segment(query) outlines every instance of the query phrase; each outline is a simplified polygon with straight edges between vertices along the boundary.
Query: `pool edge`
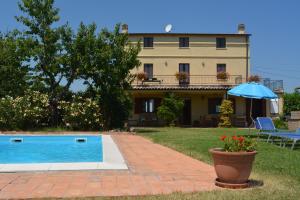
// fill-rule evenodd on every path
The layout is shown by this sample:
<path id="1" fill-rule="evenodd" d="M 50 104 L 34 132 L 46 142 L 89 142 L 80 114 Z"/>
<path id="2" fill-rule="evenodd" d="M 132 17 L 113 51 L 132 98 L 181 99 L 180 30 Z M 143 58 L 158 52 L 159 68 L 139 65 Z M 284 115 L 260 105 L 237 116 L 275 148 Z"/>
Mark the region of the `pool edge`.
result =
<path id="1" fill-rule="evenodd" d="M 59 171 L 82 170 L 127 170 L 128 168 L 124 159 L 118 147 L 111 137 L 110 135 L 101 135 L 102 139 L 103 157 L 103 162 L 86 162 L 64 163 L 34 163 L 12 164 L 0 164 L 0 173 L 15 172 L 20 172 L 41 171 Z"/>

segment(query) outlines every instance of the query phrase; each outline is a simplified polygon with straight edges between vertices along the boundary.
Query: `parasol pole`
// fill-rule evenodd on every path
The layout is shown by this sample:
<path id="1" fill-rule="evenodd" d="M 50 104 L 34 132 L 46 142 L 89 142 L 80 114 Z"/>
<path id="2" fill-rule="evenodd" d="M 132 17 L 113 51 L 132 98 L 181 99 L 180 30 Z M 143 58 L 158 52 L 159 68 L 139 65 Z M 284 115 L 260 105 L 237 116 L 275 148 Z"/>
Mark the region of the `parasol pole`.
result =
<path id="1" fill-rule="evenodd" d="M 252 116 L 252 110 L 253 104 L 252 106 L 253 102 L 253 100 L 251 97 L 250 106 L 250 113 L 251 123 L 248 129 L 248 133 L 250 134 L 250 128 L 252 125 L 253 123 L 254 125 L 254 120 Z"/>

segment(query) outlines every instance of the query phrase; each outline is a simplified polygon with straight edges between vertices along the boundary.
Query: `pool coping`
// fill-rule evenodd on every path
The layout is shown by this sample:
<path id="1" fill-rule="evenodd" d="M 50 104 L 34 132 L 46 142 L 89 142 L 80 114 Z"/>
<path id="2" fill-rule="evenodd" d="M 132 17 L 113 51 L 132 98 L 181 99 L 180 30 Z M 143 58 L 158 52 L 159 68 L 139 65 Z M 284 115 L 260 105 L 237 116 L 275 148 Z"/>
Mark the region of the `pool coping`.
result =
<path id="1" fill-rule="evenodd" d="M 0 164 L 0 173 L 5 172 L 19 172 L 42 171 L 57 171 L 80 170 L 127 170 L 128 168 L 126 163 L 118 147 L 110 135 L 102 135 L 101 133 L 102 138 L 103 152 L 103 162 L 85 162 L 63 163 L 33 163 L 11 164 Z M 17 136 L 45 136 L 42 134 L 21 134 Z M 44 135 L 49 136 L 54 135 L 52 136 L 73 135 L 71 134 L 46 134 Z M 88 135 L 95 136 L 95 134 L 79 134 L 82 135 Z M 0 135 L 4 135 L 8 136 L 11 134 L 0 134 Z M 17 135 L 12 135 L 15 136 Z"/>

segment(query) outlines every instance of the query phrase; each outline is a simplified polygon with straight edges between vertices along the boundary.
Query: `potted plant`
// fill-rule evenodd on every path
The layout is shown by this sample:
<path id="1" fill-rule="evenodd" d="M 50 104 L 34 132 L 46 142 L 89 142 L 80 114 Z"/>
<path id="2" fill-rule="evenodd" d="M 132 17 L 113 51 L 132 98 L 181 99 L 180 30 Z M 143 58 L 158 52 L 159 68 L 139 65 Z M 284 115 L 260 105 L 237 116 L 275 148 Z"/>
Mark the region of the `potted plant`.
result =
<path id="1" fill-rule="evenodd" d="M 252 75 L 248 78 L 248 82 L 260 82 L 261 80 L 260 76 L 256 75 Z"/>
<path id="2" fill-rule="evenodd" d="M 225 81 L 228 80 L 230 75 L 228 74 L 230 73 L 224 72 L 218 72 L 217 75 L 217 79 L 221 81 Z"/>
<path id="3" fill-rule="evenodd" d="M 239 188 L 244 188 L 248 187 L 248 179 L 250 175 L 252 169 L 252 165 L 255 158 L 256 153 L 256 142 L 252 139 L 241 136 L 221 136 L 220 140 L 224 143 L 224 148 L 214 148 L 209 150 L 212 155 L 214 163 L 215 170 L 217 175 L 216 184 L 217 186 L 234 189 Z"/>
<path id="4" fill-rule="evenodd" d="M 138 81 L 142 81 L 147 79 L 147 74 L 144 72 L 138 72 L 136 75 Z"/>
<path id="5" fill-rule="evenodd" d="M 184 72 L 176 72 L 175 77 L 176 75 L 176 79 L 181 83 L 185 83 L 188 82 L 188 73 Z"/>

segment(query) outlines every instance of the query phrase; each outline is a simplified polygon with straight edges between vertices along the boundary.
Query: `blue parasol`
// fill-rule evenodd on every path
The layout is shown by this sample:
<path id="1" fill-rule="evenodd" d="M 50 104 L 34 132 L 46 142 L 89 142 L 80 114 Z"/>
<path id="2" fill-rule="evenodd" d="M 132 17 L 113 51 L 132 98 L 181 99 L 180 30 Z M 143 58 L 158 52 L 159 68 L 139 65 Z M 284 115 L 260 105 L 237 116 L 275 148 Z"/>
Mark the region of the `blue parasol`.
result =
<path id="1" fill-rule="evenodd" d="M 277 99 L 278 97 L 273 91 L 261 84 L 254 82 L 247 82 L 249 83 L 244 83 L 237 86 L 228 91 L 228 93 L 229 95 L 238 96 L 251 99 L 250 112 L 250 117 L 252 120 L 253 123 L 254 121 L 252 117 L 252 99 Z"/>

